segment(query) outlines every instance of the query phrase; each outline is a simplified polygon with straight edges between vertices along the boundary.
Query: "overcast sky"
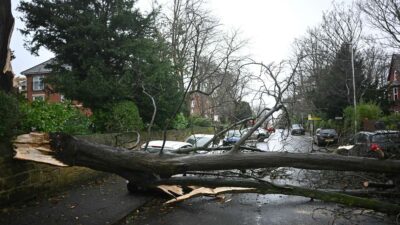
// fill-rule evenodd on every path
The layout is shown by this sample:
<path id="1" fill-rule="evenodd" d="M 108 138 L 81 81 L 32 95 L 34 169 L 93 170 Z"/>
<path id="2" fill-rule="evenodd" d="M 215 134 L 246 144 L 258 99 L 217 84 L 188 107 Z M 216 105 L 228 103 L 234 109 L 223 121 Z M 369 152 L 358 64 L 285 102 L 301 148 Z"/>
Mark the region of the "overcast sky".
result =
<path id="1" fill-rule="evenodd" d="M 322 13 L 332 8 L 331 6 L 332 0 L 209 0 L 209 8 L 227 29 L 240 29 L 242 33 L 242 37 L 249 40 L 249 51 L 254 59 L 265 62 L 279 61 L 287 57 L 290 53 L 292 44 L 295 38 L 301 37 L 306 31 L 308 27 L 312 27 L 321 22 Z M 15 11 L 20 0 L 12 0 L 12 5 L 16 19 L 15 29 L 12 37 L 11 46 L 15 53 L 16 58 L 13 62 L 13 67 L 15 74 L 20 74 L 20 72 L 38 64 L 52 57 L 51 53 L 45 50 L 39 52 L 40 56 L 34 56 L 24 49 L 23 37 L 17 29 L 25 26 L 18 18 L 22 15 Z M 351 2 L 351 0 L 345 0 L 345 2 Z M 143 1 L 151 1 L 149 0 L 140 0 Z"/>

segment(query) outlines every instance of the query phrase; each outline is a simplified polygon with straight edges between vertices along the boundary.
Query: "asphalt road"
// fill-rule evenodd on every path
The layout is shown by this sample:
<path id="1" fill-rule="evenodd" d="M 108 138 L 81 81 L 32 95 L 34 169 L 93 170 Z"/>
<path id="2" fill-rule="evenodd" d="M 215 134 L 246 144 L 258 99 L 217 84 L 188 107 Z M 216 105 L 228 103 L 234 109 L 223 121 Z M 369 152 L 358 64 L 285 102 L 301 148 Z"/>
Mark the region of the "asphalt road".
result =
<path id="1" fill-rule="evenodd" d="M 327 203 L 302 197 L 278 195 L 238 194 L 232 195 L 225 195 L 225 199 L 210 197 L 201 197 L 192 199 L 179 203 L 171 205 L 162 204 L 169 199 L 156 199 L 148 203 L 128 216 L 124 219 L 120 221 L 119 225 L 126 224 L 133 225 L 137 224 L 150 225 L 180 225 L 215 224 L 224 225 L 247 224 L 269 224 L 273 225 L 284 224 L 354 224 L 360 224 L 364 225 L 373 224 L 394 224 L 394 218 L 388 218 L 381 214 L 340 206 L 336 204 Z M 312 139 L 308 136 L 288 136 L 279 130 L 264 143 L 257 143 L 257 147 L 267 151 L 309 152 L 313 149 L 319 149 L 312 145 Z M 298 181 L 280 179 L 273 182 L 294 184 Z M 303 176 L 300 170 L 290 170 L 289 173 L 299 176 Z"/>
<path id="2" fill-rule="evenodd" d="M 321 224 L 325 225 L 330 224 L 360 224 L 364 225 L 381 224 L 392 224 L 391 219 L 358 210 L 354 210 L 340 207 L 334 204 L 329 204 L 318 201 L 312 201 L 306 198 L 281 195 L 268 195 L 246 194 L 244 195 L 227 195 L 224 200 L 208 197 L 202 197 L 193 199 L 174 205 L 164 205 L 162 200 L 154 201 L 136 211 L 119 223 L 119 225 L 197 225 L 203 224 L 234 225 L 265 225 L 263 224 L 274 225 Z"/>

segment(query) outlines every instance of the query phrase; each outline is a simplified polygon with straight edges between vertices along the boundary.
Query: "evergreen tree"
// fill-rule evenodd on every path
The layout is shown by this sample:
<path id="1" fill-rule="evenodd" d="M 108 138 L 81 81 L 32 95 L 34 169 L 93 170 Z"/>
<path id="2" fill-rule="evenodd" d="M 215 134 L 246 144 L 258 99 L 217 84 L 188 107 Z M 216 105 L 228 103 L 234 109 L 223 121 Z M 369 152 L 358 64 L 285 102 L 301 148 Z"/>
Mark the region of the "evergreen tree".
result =
<path id="1" fill-rule="evenodd" d="M 23 19 L 26 24 L 26 28 L 22 29 L 22 33 L 33 39 L 27 44 L 32 53 L 37 53 L 40 47 L 44 47 L 56 54 L 52 67 L 54 74 L 50 80 L 56 90 L 64 94 L 67 98 L 80 101 L 95 112 L 107 110 L 105 105 L 126 100 L 134 100 L 137 104 L 142 118 L 149 122 L 153 108 L 150 98 L 143 93 L 142 84 L 156 100 L 158 110 L 156 123 L 162 124 L 166 118 L 172 116 L 172 112 L 179 102 L 178 78 L 173 72 L 164 42 L 155 27 L 156 11 L 143 15 L 135 6 L 136 0 L 34 0 L 22 2 L 18 9 L 25 14 Z"/>
<path id="2" fill-rule="evenodd" d="M 333 62 L 321 71 L 320 78 L 316 84 L 316 87 L 311 96 L 315 105 L 320 112 L 328 117 L 325 119 L 331 119 L 337 116 L 343 116 L 343 109 L 353 104 L 353 81 L 351 59 L 351 53 L 348 44 L 343 44 L 340 50 L 337 54 Z M 356 99 L 359 101 L 359 92 L 357 89 L 362 88 L 363 74 L 363 60 L 358 55 L 356 51 L 354 53 L 354 65 L 356 89 Z"/>

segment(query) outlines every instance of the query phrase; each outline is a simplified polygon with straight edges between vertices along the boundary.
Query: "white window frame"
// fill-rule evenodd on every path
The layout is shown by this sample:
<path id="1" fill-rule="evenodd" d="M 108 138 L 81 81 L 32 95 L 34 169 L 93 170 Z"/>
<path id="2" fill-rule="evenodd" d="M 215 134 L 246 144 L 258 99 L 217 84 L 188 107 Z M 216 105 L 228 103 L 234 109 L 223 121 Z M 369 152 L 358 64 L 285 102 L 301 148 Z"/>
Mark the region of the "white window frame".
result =
<path id="1" fill-rule="evenodd" d="M 35 91 L 39 91 L 44 90 L 44 80 L 43 82 L 44 76 L 42 75 L 38 75 L 40 76 L 34 76 L 32 80 L 32 90 Z"/>
<path id="2" fill-rule="evenodd" d="M 394 87 L 393 90 L 393 99 L 394 101 L 398 100 L 398 96 L 399 98 L 398 93 L 398 87 Z"/>

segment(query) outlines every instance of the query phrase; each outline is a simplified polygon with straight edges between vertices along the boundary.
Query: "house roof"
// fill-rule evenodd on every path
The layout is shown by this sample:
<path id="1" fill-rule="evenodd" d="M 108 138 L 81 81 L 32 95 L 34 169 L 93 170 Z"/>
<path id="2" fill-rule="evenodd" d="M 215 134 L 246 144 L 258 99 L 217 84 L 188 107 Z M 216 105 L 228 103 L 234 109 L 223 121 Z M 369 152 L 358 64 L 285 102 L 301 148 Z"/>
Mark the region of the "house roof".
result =
<path id="1" fill-rule="evenodd" d="M 53 64 L 53 63 L 55 59 L 53 58 L 51 59 L 50 59 L 37 65 L 30 68 L 26 70 L 21 72 L 21 74 L 26 75 L 43 74 L 50 73 L 51 71 L 51 69 L 46 66 L 50 65 Z"/>
<path id="2" fill-rule="evenodd" d="M 400 54 L 393 54 L 392 57 L 391 63 L 388 76 L 387 77 L 387 81 L 390 81 L 390 75 L 394 73 L 394 71 L 399 71 L 400 73 Z"/>

